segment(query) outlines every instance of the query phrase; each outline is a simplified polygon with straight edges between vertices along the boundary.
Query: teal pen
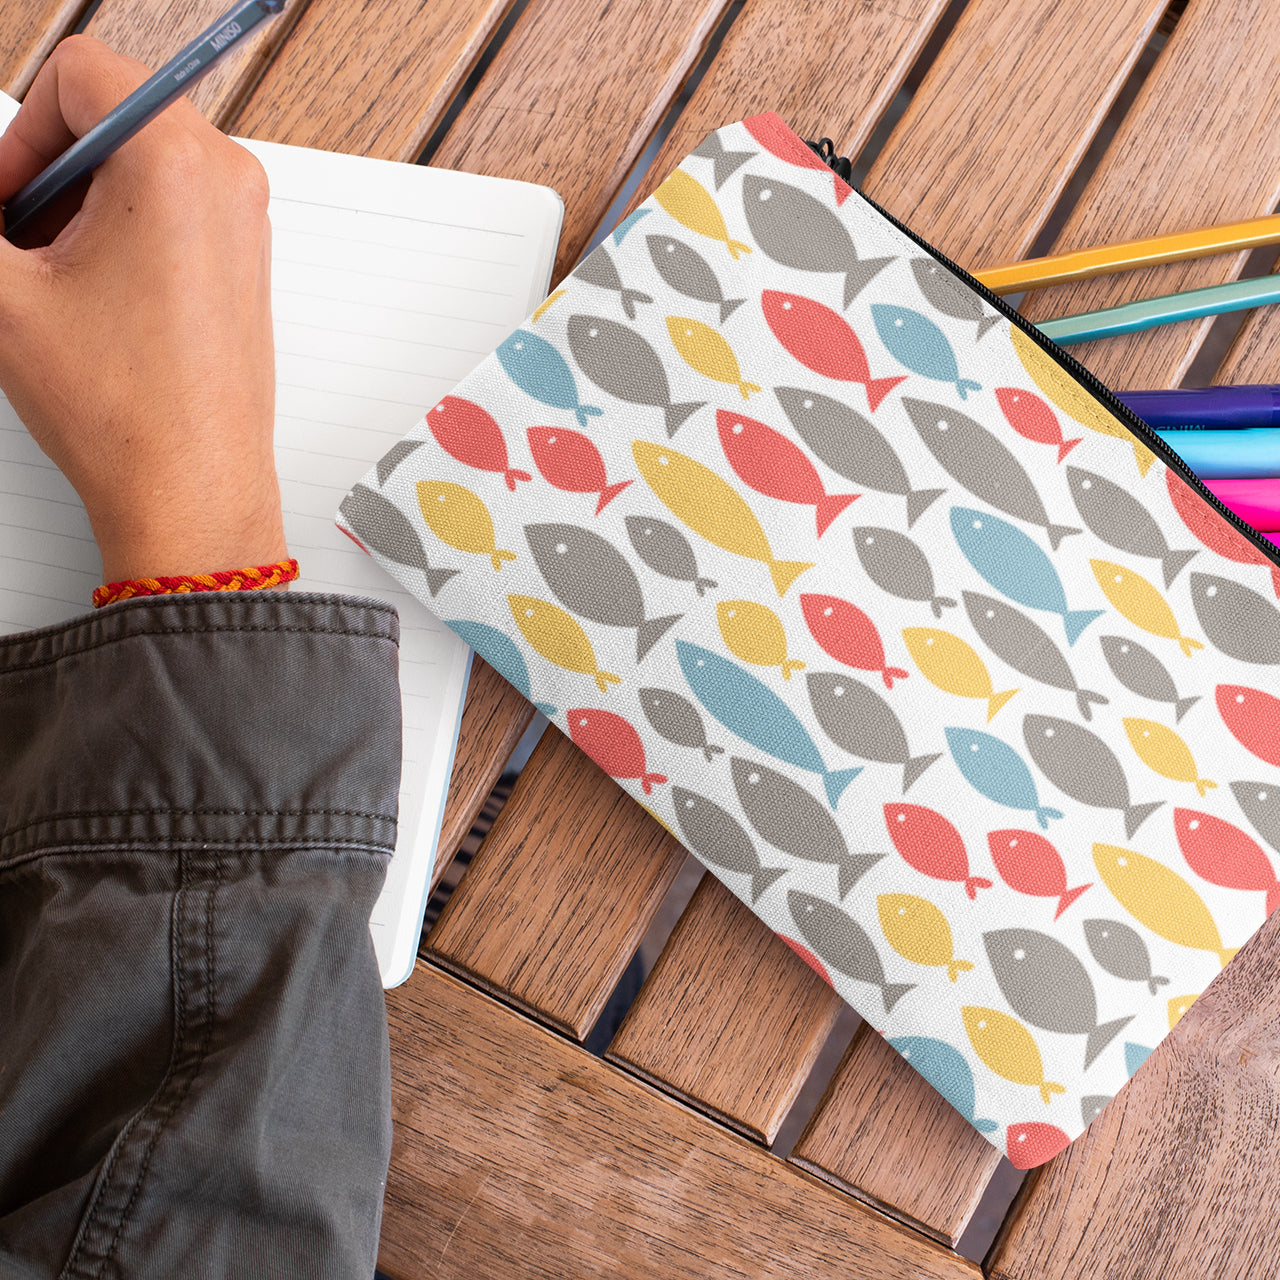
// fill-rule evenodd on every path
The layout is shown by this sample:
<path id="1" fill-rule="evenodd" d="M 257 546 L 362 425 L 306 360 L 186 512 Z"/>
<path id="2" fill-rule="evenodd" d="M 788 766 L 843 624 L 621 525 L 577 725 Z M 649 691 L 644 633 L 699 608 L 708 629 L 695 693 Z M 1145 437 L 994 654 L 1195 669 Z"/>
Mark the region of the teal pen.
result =
<path id="1" fill-rule="evenodd" d="M 1280 428 L 1262 428 L 1231 430 L 1200 430 L 1184 428 L 1158 430 L 1157 434 L 1182 458 L 1201 479 L 1255 479 L 1280 477 Z"/>

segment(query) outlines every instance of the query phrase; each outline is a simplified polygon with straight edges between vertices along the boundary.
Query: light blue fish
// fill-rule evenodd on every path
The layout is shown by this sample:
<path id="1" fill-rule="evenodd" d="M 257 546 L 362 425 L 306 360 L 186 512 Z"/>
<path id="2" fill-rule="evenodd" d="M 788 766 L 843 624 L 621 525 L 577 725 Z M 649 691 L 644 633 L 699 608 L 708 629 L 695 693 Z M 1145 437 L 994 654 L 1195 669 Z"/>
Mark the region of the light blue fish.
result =
<path id="1" fill-rule="evenodd" d="M 496 353 L 508 377 L 523 391 L 534 399 L 549 406 L 574 412 L 580 426 L 586 427 L 588 416 L 601 416 L 604 410 L 595 406 L 581 403 L 574 375 L 565 360 L 553 345 L 541 337 L 525 329 L 517 329 L 498 347 Z"/>
<path id="2" fill-rule="evenodd" d="M 507 634 L 489 625 L 469 620 L 451 620 L 444 623 L 465 641 L 476 653 L 525 697 L 531 701 L 530 678 L 526 663 L 518 647 Z M 547 703 L 534 701 L 535 708 L 547 717 L 556 715 L 556 708 Z"/>
<path id="3" fill-rule="evenodd" d="M 950 522 L 956 541 L 973 568 L 996 590 L 1023 607 L 1056 613 L 1062 617 L 1069 645 L 1073 645 L 1088 624 L 1102 615 L 1104 610 L 1069 610 L 1061 579 L 1047 554 L 1025 533 L 1013 525 L 989 513 L 958 506 L 951 509 Z"/>
<path id="4" fill-rule="evenodd" d="M 916 310 L 889 304 L 872 304 L 870 308 L 877 331 L 883 344 L 899 362 L 913 372 L 930 379 L 954 384 L 962 400 L 966 400 L 968 391 L 980 391 L 982 385 L 970 379 L 961 378 L 953 349 L 943 331 L 933 322 Z"/>
<path id="5" fill-rule="evenodd" d="M 939 1093 L 970 1123 L 981 1132 L 990 1133 L 999 1127 L 995 1120 L 975 1118 L 975 1086 L 971 1069 L 962 1054 L 944 1041 L 922 1036 L 907 1036 L 887 1040 L 889 1044 Z"/>
<path id="6" fill-rule="evenodd" d="M 981 731 L 963 728 L 947 727 L 945 733 L 953 760 L 970 785 L 987 799 L 1013 809 L 1033 812 L 1042 829 L 1048 829 L 1049 819 L 1061 819 L 1065 815 L 1060 811 L 1040 804 L 1035 781 L 1029 769 L 1018 753 L 999 738 Z"/>
<path id="7" fill-rule="evenodd" d="M 620 245 L 630 229 L 638 222 L 653 211 L 652 207 L 640 207 L 619 222 L 611 233 L 615 245 Z"/>
<path id="8" fill-rule="evenodd" d="M 714 652 L 682 640 L 675 641 L 681 669 L 693 693 L 712 716 L 733 733 L 767 755 L 821 776 L 829 803 L 834 810 L 845 787 L 862 772 L 862 767 L 829 771 L 807 730 L 785 702 L 761 681 L 742 668 Z"/>
<path id="9" fill-rule="evenodd" d="M 1126 1042 L 1124 1048 L 1126 1071 L 1131 1078 L 1143 1064 L 1153 1051 L 1150 1047 L 1143 1046 L 1132 1042 Z"/>

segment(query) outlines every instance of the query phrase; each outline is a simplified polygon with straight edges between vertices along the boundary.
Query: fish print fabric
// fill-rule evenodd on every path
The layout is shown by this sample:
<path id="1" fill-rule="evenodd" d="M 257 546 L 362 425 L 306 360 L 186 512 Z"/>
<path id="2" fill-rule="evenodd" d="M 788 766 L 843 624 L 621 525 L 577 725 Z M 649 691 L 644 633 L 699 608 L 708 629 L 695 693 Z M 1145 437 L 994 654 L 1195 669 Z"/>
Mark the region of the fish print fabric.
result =
<path id="1" fill-rule="evenodd" d="M 761 116 L 716 132 L 545 303 L 351 490 L 338 522 L 674 834 L 1020 1168 L 1047 1161 L 1090 1123 L 1280 900 L 1280 570 L 1036 344 L 830 173 L 776 116 Z"/>

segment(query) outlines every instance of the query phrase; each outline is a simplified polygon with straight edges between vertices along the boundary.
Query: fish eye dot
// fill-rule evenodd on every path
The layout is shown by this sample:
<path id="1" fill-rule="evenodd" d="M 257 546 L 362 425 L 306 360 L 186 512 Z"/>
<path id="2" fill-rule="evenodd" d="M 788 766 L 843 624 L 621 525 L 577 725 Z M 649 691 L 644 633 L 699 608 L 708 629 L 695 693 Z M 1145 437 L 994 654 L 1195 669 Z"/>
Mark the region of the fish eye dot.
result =
<path id="1" fill-rule="evenodd" d="M 865 538 L 865 545 L 871 546 L 874 542 L 874 537 L 869 536 Z"/>
<path id="2" fill-rule="evenodd" d="M 519 343 L 514 344 L 514 349 L 518 351 L 523 349 L 523 343 Z"/>
<path id="3" fill-rule="evenodd" d="M 1091 480 L 1086 479 L 1081 482 L 1081 487 L 1086 490 L 1091 488 Z"/>
<path id="4" fill-rule="evenodd" d="M 1103 930 L 1100 935 L 1102 939 L 1106 939 L 1110 937 L 1109 931 Z"/>
<path id="5" fill-rule="evenodd" d="M 693 332 L 692 329 L 685 329 L 685 336 L 693 336 Z"/>
<path id="6" fill-rule="evenodd" d="M 977 1025 L 979 1030 L 985 1029 L 987 1024 L 985 1019 L 978 1022 Z"/>
<path id="7" fill-rule="evenodd" d="M 1027 1137 L 1027 1133 L 1024 1131 L 1018 1134 L 1017 1141 L 1021 1143 L 1025 1141 Z"/>
<path id="8" fill-rule="evenodd" d="M 985 616 L 989 619 L 993 619 L 995 615 L 993 610 L 987 610 Z"/>
<path id="9" fill-rule="evenodd" d="M 934 645 L 934 638 L 931 636 L 925 640 L 926 647 Z"/>
<path id="10" fill-rule="evenodd" d="M 843 696 L 844 690 L 844 686 L 836 686 L 833 690 L 834 696 L 839 697 Z"/>
<path id="11" fill-rule="evenodd" d="M 534 613 L 533 609 L 525 609 L 525 617 L 533 617 Z"/>
<path id="12" fill-rule="evenodd" d="M 734 434 L 742 434 L 745 425 L 740 422 L 733 425 L 732 430 Z"/>
<path id="13" fill-rule="evenodd" d="M 564 555 L 567 551 L 567 546 L 563 543 L 558 543 L 555 548 L 557 554 Z"/>
<path id="14" fill-rule="evenodd" d="M 1026 954 L 1025 950 L 1021 948 L 1016 948 L 1013 953 L 1014 959 L 1019 961 L 1025 959 Z"/>
<path id="15" fill-rule="evenodd" d="M 1120 648 L 1120 652 L 1122 655 L 1127 654 L 1130 650 L 1130 646 L 1126 645 L 1122 645 Z"/>
<path id="16" fill-rule="evenodd" d="M 1123 574 L 1116 574 L 1112 580 L 1118 584 L 1123 581 Z"/>
<path id="17" fill-rule="evenodd" d="M 907 1049 L 902 1051 L 901 1056 L 905 1059 L 909 1059 L 911 1055 L 911 1050 Z"/>
<path id="18" fill-rule="evenodd" d="M 1258 792 L 1258 797 L 1257 797 L 1259 801 L 1266 801 L 1268 793 L 1264 790 Z"/>
<path id="19" fill-rule="evenodd" d="M 697 660 L 697 667 L 703 667 L 705 664 L 704 660 Z"/>
<path id="20" fill-rule="evenodd" d="M 549 437 L 547 443 L 550 444 L 555 444 L 557 441 L 557 437 L 553 436 Z"/>
<path id="21" fill-rule="evenodd" d="M 645 537 L 651 536 L 653 532 L 652 527 L 646 527 L 643 532 Z"/>
<path id="22" fill-rule="evenodd" d="M 1016 847 L 1018 843 L 1017 838 L 1011 839 L 1008 843 L 1008 847 L 1012 849 Z"/>
<path id="23" fill-rule="evenodd" d="M 694 807 L 694 800 L 691 798 L 685 800 L 685 807 L 690 808 Z"/>
<path id="24" fill-rule="evenodd" d="M 803 401 L 803 408 L 808 409 L 812 407 L 813 403 L 811 399 L 807 399 Z"/>
<path id="25" fill-rule="evenodd" d="M 828 617 L 832 616 L 834 611 L 832 607 L 826 607 L 823 612 L 823 616 Z"/>
<path id="26" fill-rule="evenodd" d="M 762 201 L 767 201 L 771 196 L 771 189 L 765 188 L 759 192 L 759 199 Z"/>
<path id="27" fill-rule="evenodd" d="M 1235 701 L 1239 704 L 1244 702 L 1244 694 L 1237 694 Z"/>
<path id="28" fill-rule="evenodd" d="M 1046 728 L 1045 732 L 1045 736 L 1050 738 L 1054 736 L 1055 730 L 1052 728 Z"/>
<path id="29" fill-rule="evenodd" d="M 901 823 L 906 821 L 906 816 L 904 812 L 900 811 L 896 816 L 896 820 Z"/>
<path id="30" fill-rule="evenodd" d="M 594 328 L 589 330 L 589 337 L 596 337 L 598 334 L 598 330 Z"/>
<path id="31" fill-rule="evenodd" d="M 1188 825 L 1189 830 L 1195 830 L 1199 828 L 1200 824 L 1199 819 L 1192 819 Z"/>
<path id="32" fill-rule="evenodd" d="M 901 318 L 897 318 L 894 322 L 895 326 L 901 328 L 904 322 Z"/>
<path id="33" fill-rule="evenodd" d="M 1116 861 L 1118 867 L 1123 867 L 1127 866 L 1127 859 L 1122 857 L 1118 857 Z"/>
<path id="34" fill-rule="evenodd" d="M 665 466 L 669 465 L 669 459 L 664 455 L 660 455 L 658 460 L 659 460 L 660 465 Z"/>
<path id="35" fill-rule="evenodd" d="M 445 494 L 439 494 L 436 500 L 440 503 L 444 503 L 446 500 Z"/>
<path id="36" fill-rule="evenodd" d="M 666 247 L 666 251 L 669 253 L 673 253 L 675 251 L 675 247 L 674 243 L 669 242 Z"/>
<path id="37" fill-rule="evenodd" d="M 737 616 L 737 610 L 727 610 L 727 617 L 731 619 Z"/>
<path id="38" fill-rule="evenodd" d="M 975 753 L 979 751 L 979 746 L 977 743 L 973 743 L 970 748 L 971 752 Z"/>
<path id="39" fill-rule="evenodd" d="M 578 722 L 580 727 L 584 727 L 587 725 L 588 721 L 586 717 L 582 717 Z"/>
<path id="40" fill-rule="evenodd" d="M 1209 586 L 1206 591 L 1206 596 L 1212 597 L 1217 594 L 1217 586 Z"/>
<path id="41" fill-rule="evenodd" d="M 972 523 L 972 528 L 980 530 L 982 527 L 982 522 L 979 520 L 974 520 Z"/>
<path id="42" fill-rule="evenodd" d="M 946 420 L 939 420 L 937 423 L 937 429 L 942 432 L 948 430 L 949 425 Z"/>
<path id="43" fill-rule="evenodd" d="M 785 310 L 789 310 L 793 307 L 790 301 L 787 301 L 782 304 L 782 308 Z"/>
<path id="44" fill-rule="evenodd" d="M 748 777 L 749 784 L 754 785 L 758 784 L 760 780 L 760 776 L 758 772 L 753 772 Z"/>

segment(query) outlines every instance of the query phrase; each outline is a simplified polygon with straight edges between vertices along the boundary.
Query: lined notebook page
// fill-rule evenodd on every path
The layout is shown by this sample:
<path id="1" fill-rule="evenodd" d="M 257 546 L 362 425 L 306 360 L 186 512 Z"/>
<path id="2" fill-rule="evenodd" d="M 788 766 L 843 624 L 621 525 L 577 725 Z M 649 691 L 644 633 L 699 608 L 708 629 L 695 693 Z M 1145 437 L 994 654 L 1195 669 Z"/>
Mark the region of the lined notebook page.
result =
<path id="1" fill-rule="evenodd" d="M 276 451 L 289 547 L 303 569 L 295 589 L 363 594 L 395 603 L 400 613 L 404 748 L 398 847 L 370 925 L 385 985 L 396 985 L 412 971 L 469 669 L 470 650 L 335 528 L 334 515 L 346 490 L 442 396 L 515 328 L 546 294 L 563 206 L 546 187 L 246 140 L 270 176 L 277 387 Z M 7 404 L 0 403 L 0 629 L 9 631 L 59 623 L 84 612 L 102 569 L 84 512 L 75 493 L 34 444 Z"/>

